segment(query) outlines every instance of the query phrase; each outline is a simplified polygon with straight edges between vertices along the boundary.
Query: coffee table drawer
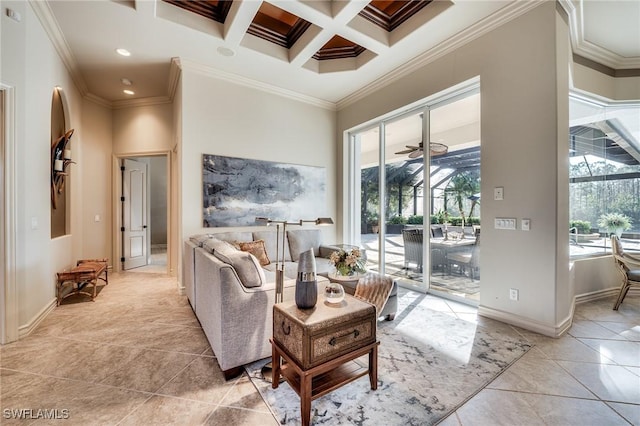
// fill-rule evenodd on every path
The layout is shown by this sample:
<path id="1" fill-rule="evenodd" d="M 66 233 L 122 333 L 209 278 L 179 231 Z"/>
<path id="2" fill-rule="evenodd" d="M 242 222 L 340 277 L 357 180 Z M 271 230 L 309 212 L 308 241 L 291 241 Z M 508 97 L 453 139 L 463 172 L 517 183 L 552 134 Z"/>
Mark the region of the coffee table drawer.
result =
<path id="1" fill-rule="evenodd" d="M 368 317 L 363 319 L 337 327 L 333 330 L 329 330 L 325 335 L 311 336 L 311 364 L 315 365 L 337 357 L 356 348 L 372 343 L 376 340 L 375 331 L 375 324 Z"/>

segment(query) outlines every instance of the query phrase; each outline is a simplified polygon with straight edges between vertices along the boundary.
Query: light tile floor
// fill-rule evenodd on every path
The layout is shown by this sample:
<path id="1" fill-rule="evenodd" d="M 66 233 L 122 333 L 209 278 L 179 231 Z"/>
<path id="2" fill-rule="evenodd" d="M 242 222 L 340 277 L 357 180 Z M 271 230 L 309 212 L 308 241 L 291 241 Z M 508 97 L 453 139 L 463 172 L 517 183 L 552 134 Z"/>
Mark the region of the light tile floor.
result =
<path id="1" fill-rule="evenodd" d="M 47 317 L 32 335 L 0 348 L 0 405 L 2 424 L 129 425 L 149 424 L 276 425 L 276 420 L 246 375 L 225 383 L 209 345 L 185 297 L 178 295 L 176 280 L 161 274 L 120 273 L 110 275 L 110 284 L 102 288 L 94 303 L 81 298 L 70 297 Z M 444 421 L 441 425 L 640 425 L 640 297 L 628 296 L 618 312 L 612 310 L 612 298 L 576 306 L 575 324 L 561 339 L 552 339 L 521 329 L 517 330 L 536 346 Z M 511 326 L 478 316 L 475 308 L 427 295 L 431 308 L 468 321 L 476 321 L 497 330 Z M 31 409 L 32 418 L 38 414 L 37 409 L 55 410 L 67 420 L 15 419 L 8 410 Z"/>

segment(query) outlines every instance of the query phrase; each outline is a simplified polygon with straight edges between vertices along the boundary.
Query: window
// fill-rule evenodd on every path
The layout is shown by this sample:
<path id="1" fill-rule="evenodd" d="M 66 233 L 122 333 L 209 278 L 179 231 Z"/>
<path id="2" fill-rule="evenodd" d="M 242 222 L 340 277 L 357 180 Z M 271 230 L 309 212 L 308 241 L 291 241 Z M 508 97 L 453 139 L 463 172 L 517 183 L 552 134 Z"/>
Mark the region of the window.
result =
<path id="1" fill-rule="evenodd" d="M 609 236 L 617 230 L 606 224 L 606 218 L 613 216 L 622 217 L 628 219 L 629 225 L 616 231 L 621 234 L 622 245 L 629 251 L 640 250 L 640 104 L 607 104 L 572 94 L 570 98 L 569 166 L 570 188 L 570 214 L 569 235 L 571 256 L 583 256 L 601 254 L 610 252 Z"/>

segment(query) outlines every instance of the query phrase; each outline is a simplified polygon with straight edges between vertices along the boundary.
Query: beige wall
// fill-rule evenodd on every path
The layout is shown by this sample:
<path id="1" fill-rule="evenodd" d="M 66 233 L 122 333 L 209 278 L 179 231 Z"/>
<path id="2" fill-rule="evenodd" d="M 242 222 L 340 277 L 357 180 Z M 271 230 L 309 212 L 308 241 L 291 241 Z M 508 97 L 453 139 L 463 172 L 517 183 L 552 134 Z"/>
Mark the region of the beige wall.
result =
<path id="1" fill-rule="evenodd" d="M 572 261 L 573 267 L 576 295 L 587 296 L 594 294 L 598 294 L 604 291 L 613 290 L 617 290 L 620 285 L 620 277 L 614 265 L 614 262 L 611 256 L 602 256 L 593 258 L 577 259 Z"/>
<path id="2" fill-rule="evenodd" d="M 565 225 L 560 236 L 558 226 L 568 215 L 566 195 L 568 120 L 568 61 L 566 49 L 558 46 L 563 43 L 567 44 L 566 29 L 556 21 L 556 11 L 554 2 L 545 2 L 533 10 L 339 111 L 338 116 L 339 134 L 351 127 L 414 102 L 479 75 L 481 88 L 482 186 L 483 200 L 482 204 L 483 230 L 481 267 L 482 279 L 480 310 L 484 314 L 515 323 L 525 324 L 547 334 L 555 334 L 570 312 L 568 275 L 569 264 Z M 530 218 L 532 227 L 530 232 L 496 230 L 491 226 L 495 217 Z M 504 201 L 493 201 L 493 187 L 504 186 Z M 520 300 L 516 302 L 509 300 L 509 288 L 519 288 Z M 557 298 L 563 302 L 556 308 Z"/>
<path id="3" fill-rule="evenodd" d="M 572 63 L 571 67 L 572 75 L 572 86 L 576 89 L 608 99 L 617 101 L 634 100 L 640 100 L 640 77 L 622 77 L 618 78 L 612 77 L 580 64 Z"/>
<path id="4" fill-rule="evenodd" d="M 167 103 L 146 106 L 117 109 L 113 111 L 113 155 L 131 154 L 167 151 L 172 149 L 173 132 L 172 128 L 173 120 L 173 106 Z"/>
<path id="5" fill-rule="evenodd" d="M 112 249 L 112 194 L 111 190 L 112 180 L 111 156 L 112 150 L 112 113 L 110 109 L 85 99 L 83 102 L 82 123 L 85 130 L 83 140 L 76 140 L 76 144 L 82 145 L 82 157 L 81 161 L 83 186 L 82 221 L 85 232 L 82 251 L 85 258 L 109 258 L 109 264 L 113 266 Z"/>
<path id="6" fill-rule="evenodd" d="M 51 98 L 54 87 L 60 86 L 64 93 L 70 126 L 75 129 L 74 140 L 81 141 L 84 135 L 81 119 L 82 101 L 70 77 L 30 6 L 24 2 L 3 2 L 1 33 L 2 46 L 1 77 L 3 84 L 14 87 L 16 109 L 15 115 L 16 160 L 17 166 L 15 177 L 18 204 L 14 206 L 17 224 L 15 232 L 17 246 L 15 255 L 18 322 L 21 333 L 26 333 L 33 327 L 38 318 L 55 304 L 55 272 L 69 267 L 82 252 L 82 242 L 83 230 L 81 221 L 82 165 L 72 165 L 69 180 L 71 219 L 70 235 L 51 240 L 50 235 L 50 130 Z M 22 15 L 22 21 L 18 23 L 6 17 L 4 7 L 10 7 Z M 75 142 L 74 154 L 82 158 L 82 144 Z"/>
<path id="7" fill-rule="evenodd" d="M 326 203 L 326 213 L 335 218 L 336 210 L 336 175 L 335 112 L 262 91 L 237 85 L 204 75 L 188 69 L 182 69 L 182 137 L 180 154 L 182 175 L 181 192 L 181 229 L 183 238 L 195 233 L 207 232 L 202 225 L 202 154 L 211 154 L 306 165 L 326 167 L 327 173 L 326 199 L 321 201 Z M 323 228 L 327 241 L 335 241 L 335 226 Z"/>

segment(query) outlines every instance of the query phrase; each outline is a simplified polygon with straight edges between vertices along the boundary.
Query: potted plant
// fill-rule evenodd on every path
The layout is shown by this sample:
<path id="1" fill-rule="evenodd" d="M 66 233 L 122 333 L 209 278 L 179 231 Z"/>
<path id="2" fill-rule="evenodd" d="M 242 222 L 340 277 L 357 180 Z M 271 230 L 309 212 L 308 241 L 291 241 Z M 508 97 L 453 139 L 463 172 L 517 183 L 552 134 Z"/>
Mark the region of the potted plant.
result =
<path id="1" fill-rule="evenodd" d="M 379 231 L 379 218 L 377 213 L 373 212 L 367 211 L 366 215 L 366 219 L 368 227 L 371 231 L 372 233 L 377 234 Z"/>
<path id="2" fill-rule="evenodd" d="M 598 224 L 601 228 L 606 228 L 608 233 L 612 234 L 615 233 L 619 237 L 621 237 L 622 232 L 631 228 L 631 221 L 629 217 L 620 213 L 608 213 L 600 216 Z"/>
<path id="3" fill-rule="evenodd" d="M 406 218 L 400 215 L 394 215 L 387 221 L 386 228 L 388 234 L 400 234 L 406 223 Z"/>

